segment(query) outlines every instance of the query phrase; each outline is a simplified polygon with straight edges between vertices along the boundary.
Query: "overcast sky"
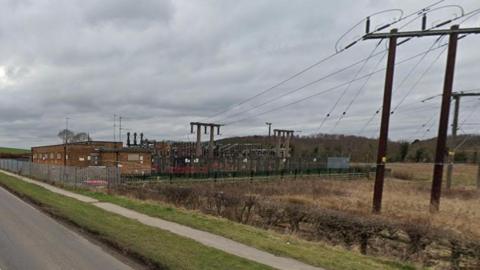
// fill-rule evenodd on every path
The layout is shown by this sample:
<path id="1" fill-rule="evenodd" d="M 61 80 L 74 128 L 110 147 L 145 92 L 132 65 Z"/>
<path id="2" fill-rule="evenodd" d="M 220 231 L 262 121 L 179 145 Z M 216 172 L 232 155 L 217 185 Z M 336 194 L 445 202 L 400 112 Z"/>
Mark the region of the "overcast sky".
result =
<path id="1" fill-rule="evenodd" d="M 364 129 L 365 125 L 381 104 L 384 75 L 382 71 L 353 83 L 310 98 L 305 98 L 385 67 L 384 42 L 375 49 L 378 56 L 292 94 L 284 94 L 370 55 L 379 41 L 363 41 L 294 79 L 239 106 L 235 105 L 281 81 L 321 59 L 335 52 L 335 44 L 340 36 L 368 15 L 385 9 L 403 9 L 405 16 L 435 2 L 413 0 L 403 1 L 357 0 L 320 1 L 314 0 L 291 1 L 287 0 L 226 1 L 110 0 L 53 1 L 49 0 L 1 0 L 0 27 L 0 146 L 20 147 L 60 142 L 56 135 L 65 125 L 65 117 L 70 118 L 69 127 L 75 131 L 89 132 L 93 139 L 113 140 L 113 114 L 122 115 L 124 130 L 143 132 L 146 137 L 159 140 L 170 139 L 191 140 L 189 121 L 212 121 L 229 124 L 223 128 L 221 137 L 266 133 L 265 121 L 274 122 L 272 127 L 299 130 L 305 135 L 313 132 L 359 134 L 376 137 L 378 132 L 378 116 Z M 419 100 L 441 93 L 446 53 L 438 49 L 396 67 L 393 106 L 405 100 L 391 118 L 391 139 L 409 139 L 435 136 L 439 97 L 422 104 Z M 480 88 L 479 45 L 480 37 L 472 35 L 460 40 L 455 83 L 456 91 Z M 480 101 L 476 98 L 464 98 L 460 119 L 466 119 L 462 132 L 475 133 L 480 126 L 469 124 L 478 123 Z M 429 49 L 436 38 L 422 38 L 407 42 L 398 49 L 397 62 Z M 458 8 L 452 7 L 429 13 L 428 26 L 462 14 Z M 372 28 L 399 18 L 400 12 L 393 11 L 372 17 Z M 340 47 L 344 47 L 365 31 L 363 23 L 339 41 Z M 478 0 L 444 1 L 441 5 L 461 4 L 467 12 L 480 7 Z M 464 26 L 480 26 L 480 14 L 465 22 Z M 402 29 L 418 29 L 421 21 L 417 20 Z M 342 120 L 337 121 L 349 103 L 353 103 Z M 231 110 L 213 118 L 208 118 L 227 109 Z M 302 99 L 306 99 L 290 106 L 282 106 Z M 333 110 L 321 127 L 322 119 Z M 399 28 L 410 20 L 399 22 Z"/>

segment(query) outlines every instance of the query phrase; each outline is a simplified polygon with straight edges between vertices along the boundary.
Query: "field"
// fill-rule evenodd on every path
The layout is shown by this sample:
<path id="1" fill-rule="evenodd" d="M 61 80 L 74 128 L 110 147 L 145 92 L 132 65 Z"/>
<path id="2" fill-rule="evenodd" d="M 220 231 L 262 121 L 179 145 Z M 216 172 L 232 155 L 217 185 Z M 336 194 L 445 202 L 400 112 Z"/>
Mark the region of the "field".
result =
<path id="1" fill-rule="evenodd" d="M 454 188 L 443 193 L 440 213 L 433 215 L 429 214 L 430 182 L 432 164 L 391 164 L 392 177 L 386 179 L 382 215 L 371 215 L 373 181 L 369 179 L 351 180 L 336 180 L 322 179 L 312 176 L 291 180 L 284 180 L 253 182 L 248 181 L 228 183 L 157 183 L 127 186 L 116 191 L 120 194 L 139 199 L 159 201 L 229 219 L 233 221 L 279 232 L 313 242 L 324 242 L 362 253 L 405 260 L 440 269 L 452 266 L 467 269 L 476 269 L 479 265 L 480 248 L 477 243 L 480 238 L 480 197 L 474 186 L 477 166 L 467 165 L 456 166 L 454 177 Z"/>
<path id="2" fill-rule="evenodd" d="M 0 154 L 25 154 L 31 152 L 28 150 L 24 149 L 12 148 L 4 147 L 0 147 Z"/>

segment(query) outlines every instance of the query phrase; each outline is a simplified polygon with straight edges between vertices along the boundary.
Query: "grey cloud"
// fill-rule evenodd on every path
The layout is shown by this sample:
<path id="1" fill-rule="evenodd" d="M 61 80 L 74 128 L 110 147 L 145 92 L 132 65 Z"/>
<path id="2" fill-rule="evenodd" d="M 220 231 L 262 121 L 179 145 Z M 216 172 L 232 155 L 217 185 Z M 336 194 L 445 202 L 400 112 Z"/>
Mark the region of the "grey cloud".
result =
<path id="1" fill-rule="evenodd" d="M 303 130 L 302 134 L 317 131 L 321 121 L 341 94 L 342 88 L 266 114 L 261 113 L 317 93 L 354 78 L 358 66 L 257 109 L 234 117 L 225 117 L 244 111 L 367 56 L 376 42 L 361 42 L 344 53 L 274 90 L 214 119 L 208 117 L 266 89 L 334 51 L 334 43 L 341 34 L 365 16 L 380 10 L 399 7 L 411 12 L 430 3 L 414 1 L 376 1 L 372 0 L 323 2 L 311 0 L 297 1 L 198 1 L 177 0 L 147 1 L 110 0 L 106 1 L 1 1 L 4 7 L 0 12 L 0 68 L 10 83 L 3 83 L 0 76 L 0 145 L 27 147 L 36 144 L 57 142 L 56 133 L 65 126 L 64 120 L 68 115 L 73 130 L 89 132 L 95 139 L 111 139 L 113 135 L 113 114 L 123 115 L 125 128 L 144 132 L 147 137 L 158 139 L 190 139 L 188 123 L 197 120 L 230 122 L 252 116 L 246 120 L 224 127 L 223 137 L 265 132 L 264 121 L 272 121 L 274 126 Z M 357 134 L 381 103 L 384 73 L 380 72 L 372 78 L 346 116 L 334 130 L 336 120 L 352 99 L 363 81 L 353 83 L 321 131 Z M 416 115 L 414 110 L 423 107 L 415 102 L 424 97 L 438 94 L 441 90 L 445 56 L 437 64 L 405 102 L 411 104 L 392 116 L 392 138 L 406 138 L 437 111 L 433 106 Z M 476 87 L 478 49 L 475 45 L 479 38 L 471 36 L 461 41 L 455 86 L 463 89 Z M 399 61 L 428 48 L 433 39 L 418 39 L 399 48 Z M 395 89 L 394 104 L 399 101 L 432 58 L 432 53 L 401 89 Z M 413 62 L 397 67 L 396 86 L 407 73 Z M 378 117 L 366 129 L 365 135 L 377 137 Z M 479 7 L 475 0 L 458 1 L 468 10 Z M 368 62 L 362 74 L 372 70 L 378 57 Z M 461 115 L 468 115 L 473 109 L 466 106 Z M 377 22 L 392 19 L 387 17 L 377 18 Z M 410 27 L 418 27 L 418 21 Z"/>

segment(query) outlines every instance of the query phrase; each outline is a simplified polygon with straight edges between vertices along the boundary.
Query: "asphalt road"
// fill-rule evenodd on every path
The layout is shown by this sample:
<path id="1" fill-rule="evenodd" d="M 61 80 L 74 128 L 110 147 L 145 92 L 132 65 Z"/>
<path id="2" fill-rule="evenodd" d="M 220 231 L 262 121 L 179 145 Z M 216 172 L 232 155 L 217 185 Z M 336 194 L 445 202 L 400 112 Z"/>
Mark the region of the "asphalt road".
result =
<path id="1" fill-rule="evenodd" d="M 67 270 L 100 269 L 105 270 L 109 269 L 124 270 L 132 268 L 108 252 L 53 219 L 19 199 L 0 187 L 0 270 L 54 270 L 58 269 Z"/>

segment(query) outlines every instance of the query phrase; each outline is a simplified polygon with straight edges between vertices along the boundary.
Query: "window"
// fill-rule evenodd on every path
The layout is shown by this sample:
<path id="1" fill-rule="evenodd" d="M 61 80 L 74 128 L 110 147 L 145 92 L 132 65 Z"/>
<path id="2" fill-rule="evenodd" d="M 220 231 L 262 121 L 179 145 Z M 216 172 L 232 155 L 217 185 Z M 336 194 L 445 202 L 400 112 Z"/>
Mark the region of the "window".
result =
<path id="1" fill-rule="evenodd" d="M 87 160 L 91 161 L 89 160 L 91 160 L 91 156 L 89 156 L 91 155 L 87 156 Z"/>
<path id="2" fill-rule="evenodd" d="M 53 159 L 54 159 L 54 153 L 50 153 L 50 157 L 48 158 Z"/>
<path id="3" fill-rule="evenodd" d="M 61 159 L 62 158 L 62 154 L 61 153 L 57 153 L 57 159 Z"/>
<path id="4" fill-rule="evenodd" d="M 81 156 L 79 157 L 79 161 L 85 161 L 85 158 Z"/>
<path id="5" fill-rule="evenodd" d="M 33 159 L 37 159 L 37 154 L 33 154 Z"/>
<path id="6" fill-rule="evenodd" d="M 136 161 L 140 160 L 140 155 L 138 154 L 128 154 L 127 159 L 129 161 Z"/>

